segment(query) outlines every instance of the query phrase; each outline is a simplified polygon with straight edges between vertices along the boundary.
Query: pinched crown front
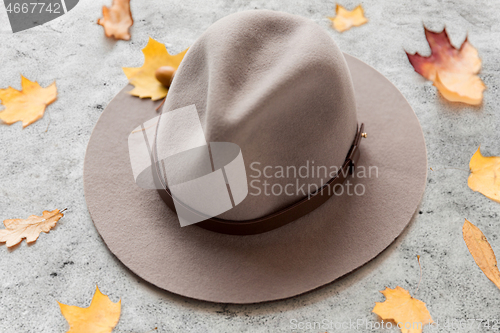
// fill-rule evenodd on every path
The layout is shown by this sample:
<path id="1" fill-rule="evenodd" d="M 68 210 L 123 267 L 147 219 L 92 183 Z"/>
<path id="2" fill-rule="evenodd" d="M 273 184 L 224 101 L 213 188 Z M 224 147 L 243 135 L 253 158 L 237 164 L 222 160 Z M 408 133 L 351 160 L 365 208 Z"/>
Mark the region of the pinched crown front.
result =
<path id="1" fill-rule="evenodd" d="M 213 24 L 189 49 L 175 76 L 162 111 L 167 112 L 194 104 L 199 114 L 207 142 L 231 142 L 237 144 L 241 149 L 249 184 L 249 195 L 240 204 L 218 217 L 233 220 L 247 220 L 267 215 L 295 202 L 307 195 L 309 190 L 319 187 L 327 181 L 330 173 L 314 172 L 320 166 L 329 169 L 342 166 L 357 131 L 356 109 L 353 88 L 348 67 L 342 53 L 326 31 L 311 20 L 289 14 L 265 10 L 254 10 L 230 15 Z M 159 139 L 157 145 L 167 144 Z"/>

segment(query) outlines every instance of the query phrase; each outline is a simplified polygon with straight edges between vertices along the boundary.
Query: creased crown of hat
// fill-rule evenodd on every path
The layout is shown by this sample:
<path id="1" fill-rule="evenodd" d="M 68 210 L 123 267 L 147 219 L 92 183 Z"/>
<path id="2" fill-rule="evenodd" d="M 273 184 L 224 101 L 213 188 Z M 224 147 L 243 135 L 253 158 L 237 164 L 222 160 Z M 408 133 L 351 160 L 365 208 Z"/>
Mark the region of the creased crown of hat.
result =
<path id="1" fill-rule="evenodd" d="M 163 108 L 164 113 L 195 104 L 207 142 L 233 142 L 241 148 L 250 185 L 252 180 L 266 181 L 271 188 L 275 183 L 284 186 L 292 180 L 271 176 L 278 167 L 299 169 L 303 165 L 342 166 L 357 131 L 356 108 L 353 87 L 348 67 L 342 53 L 326 31 L 312 21 L 292 15 L 264 10 L 259 10 L 231 15 L 212 25 L 190 48 L 176 74 Z M 258 195 L 248 195 L 243 202 L 219 217 L 230 220 L 246 220 L 258 218 L 275 212 L 297 201 L 304 194 L 266 196 L 262 193 Z M 313 184 L 320 186 L 328 180 L 322 175 L 310 175 L 293 179 L 299 186 Z M 156 144 L 160 147 L 166 143 L 159 134 Z"/>

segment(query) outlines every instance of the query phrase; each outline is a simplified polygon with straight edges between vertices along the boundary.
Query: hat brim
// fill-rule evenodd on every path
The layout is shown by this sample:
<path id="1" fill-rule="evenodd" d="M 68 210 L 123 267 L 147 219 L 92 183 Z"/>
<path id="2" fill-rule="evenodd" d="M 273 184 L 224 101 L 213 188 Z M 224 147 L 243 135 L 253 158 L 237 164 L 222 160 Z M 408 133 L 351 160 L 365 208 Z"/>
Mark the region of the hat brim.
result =
<path id="1" fill-rule="evenodd" d="M 334 196 L 313 212 L 280 228 L 263 234 L 248 236 L 233 236 L 207 231 L 195 225 L 181 228 L 176 214 L 165 205 L 156 190 L 141 189 L 135 184 L 129 159 L 127 140 L 129 134 L 136 126 L 157 115 L 155 108 L 160 103 L 133 97 L 127 93 L 132 86 L 125 87 L 108 105 L 95 126 L 88 145 L 84 165 L 84 188 L 88 209 L 98 231 L 112 253 L 138 276 L 158 287 L 180 295 L 207 301 L 230 303 L 252 303 L 282 299 L 301 294 L 329 283 L 361 266 L 379 254 L 395 240 L 410 221 L 421 200 L 426 183 L 427 161 L 425 142 L 419 122 L 411 107 L 395 86 L 376 70 L 352 56 L 345 55 L 351 74 L 355 90 L 359 121 L 364 123 L 368 138 L 363 139 L 361 157 L 358 165 L 377 167 L 378 175 L 350 180 L 354 184 L 364 184 L 366 191 L 362 196 L 351 195 Z"/>

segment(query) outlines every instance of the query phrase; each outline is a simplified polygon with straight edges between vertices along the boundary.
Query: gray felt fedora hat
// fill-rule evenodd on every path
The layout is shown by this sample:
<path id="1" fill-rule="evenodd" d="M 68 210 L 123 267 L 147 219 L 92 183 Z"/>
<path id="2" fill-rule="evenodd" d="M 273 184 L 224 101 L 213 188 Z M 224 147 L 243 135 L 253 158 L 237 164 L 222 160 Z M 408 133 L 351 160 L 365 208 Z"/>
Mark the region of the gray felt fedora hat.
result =
<path id="1" fill-rule="evenodd" d="M 135 128 L 157 116 L 158 102 L 139 99 L 126 93 L 132 88 L 128 85 L 110 102 L 95 127 L 88 145 L 84 168 L 85 195 L 90 214 L 99 232 L 112 253 L 137 275 L 160 288 L 185 296 L 214 302 L 245 303 L 261 302 L 291 297 L 325 285 L 363 265 L 388 247 L 411 220 L 424 192 L 427 169 L 426 149 L 421 127 L 411 107 L 395 86 L 374 69 L 356 58 L 342 53 L 326 31 L 310 20 L 289 14 L 264 10 L 255 10 L 230 15 L 213 24 L 189 49 L 175 76 L 162 109 L 162 116 L 191 105 L 195 106 L 207 142 L 230 142 L 240 146 L 249 186 L 245 199 L 224 213 L 194 225 L 181 227 L 174 207 L 169 202 L 168 190 L 144 189 L 136 185 L 129 156 L 128 137 Z M 154 144 L 159 147 L 167 144 L 158 136 Z M 368 136 L 362 139 L 362 123 Z"/>

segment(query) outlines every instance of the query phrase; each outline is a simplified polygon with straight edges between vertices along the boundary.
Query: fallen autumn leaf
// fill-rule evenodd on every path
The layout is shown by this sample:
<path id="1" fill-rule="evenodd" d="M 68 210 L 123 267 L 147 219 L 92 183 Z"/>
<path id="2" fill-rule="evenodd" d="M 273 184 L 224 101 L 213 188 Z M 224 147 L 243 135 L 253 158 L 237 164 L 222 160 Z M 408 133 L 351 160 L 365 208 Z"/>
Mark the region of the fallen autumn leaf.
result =
<path id="1" fill-rule="evenodd" d="M 480 147 L 472 157 L 469 164 L 470 172 L 471 172 L 468 179 L 468 185 L 471 190 L 479 192 L 486 196 L 487 198 L 500 203 L 500 157 L 494 156 L 488 156 L 486 157 L 481 154 Z"/>
<path id="2" fill-rule="evenodd" d="M 337 31 L 342 32 L 347 30 L 354 26 L 359 26 L 364 24 L 368 22 L 368 21 L 364 15 L 363 7 L 359 4 L 354 10 L 350 11 L 347 10 L 342 6 L 338 4 L 336 6 L 336 17 L 327 17 L 332 21 L 332 25 Z"/>
<path id="3" fill-rule="evenodd" d="M 169 66 L 175 69 L 178 68 L 187 50 L 173 56 L 169 54 L 164 44 L 160 43 L 150 37 L 148 43 L 142 51 L 144 55 L 145 59 L 143 66 L 136 68 L 122 68 L 130 83 L 136 87 L 128 93 L 141 98 L 150 98 L 155 101 L 164 98 L 168 92 L 168 88 L 159 82 L 155 76 L 157 69 L 164 66 Z"/>
<path id="4" fill-rule="evenodd" d="M 17 90 L 11 87 L 4 89 L 0 89 L 0 101 L 5 107 L 5 109 L 0 111 L 0 120 L 9 125 L 22 120 L 23 128 L 33 123 L 43 117 L 46 107 L 57 99 L 57 90 L 55 82 L 46 88 L 42 88 L 37 82 L 33 82 L 21 75 L 21 90 Z"/>
<path id="5" fill-rule="evenodd" d="M 465 220 L 462 231 L 464 240 L 468 248 L 476 263 L 486 276 L 500 289 L 500 272 L 497 265 L 497 261 L 494 252 L 486 238 L 479 228 L 474 225 L 466 219 Z"/>
<path id="6" fill-rule="evenodd" d="M 484 84 L 477 75 L 481 68 L 481 60 L 476 49 L 469 43 L 467 38 L 458 50 L 451 43 L 447 34 L 446 29 L 439 33 L 433 32 L 424 27 L 425 35 L 431 50 L 431 56 L 424 57 L 417 53 L 413 54 L 406 53 L 409 60 L 416 72 L 432 82 L 445 99 L 454 102 L 461 102 L 473 105 L 478 105 L 482 102 L 483 92 L 486 88 Z"/>
<path id="7" fill-rule="evenodd" d="M 129 30 L 134 23 L 130 7 L 130 0 L 113 0 L 112 6 L 109 8 L 103 5 L 103 18 L 98 19 L 98 24 L 104 27 L 106 37 L 112 37 L 118 40 L 130 40 L 131 36 Z"/>
<path id="8" fill-rule="evenodd" d="M 394 289 L 386 288 L 385 290 L 380 292 L 387 298 L 384 302 L 377 302 L 372 312 L 376 314 L 381 318 L 385 320 L 393 320 L 401 330 L 402 333 L 421 333 L 424 325 L 433 323 L 433 321 L 425 303 L 417 299 L 412 297 L 408 291 L 398 286 Z"/>
<path id="9" fill-rule="evenodd" d="M 0 230 L 0 243 L 6 243 L 6 246 L 10 248 L 20 243 L 25 237 L 28 244 L 37 240 L 41 232 L 49 233 L 49 232 L 56 224 L 58 220 L 65 215 L 61 213 L 67 209 L 60 211 L 57 209 L 52 211 L 44 211 L 41 216 L 32 215 L 26 219 L 12 219 L 4 220 L 5 229 Z"/>
<path id="10" fill-rule="evenodd" d="M 86 308 L 82 308 L 75 306 L 66 305 L 58 302 L 61 312 L 68 322 L 70 328 L 66 333 L 111 333 L 116 325 L 118 324 L 121 312 L 121 300 L 116 303 L 114 303 L 105 295 L 101 293 L 98 287 L 96 287 L 96 291 L 91 302 L 90 306 Z"/>

